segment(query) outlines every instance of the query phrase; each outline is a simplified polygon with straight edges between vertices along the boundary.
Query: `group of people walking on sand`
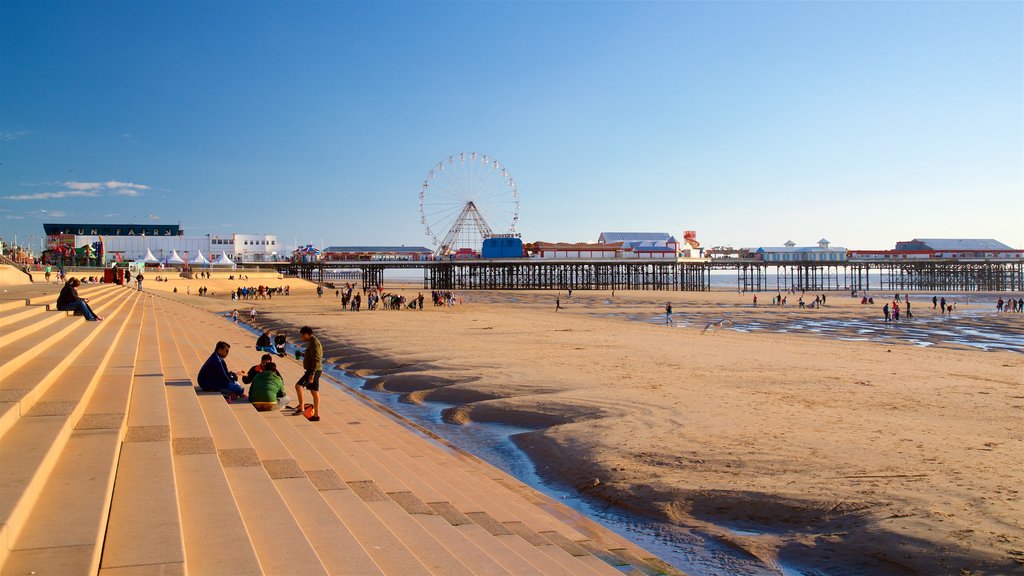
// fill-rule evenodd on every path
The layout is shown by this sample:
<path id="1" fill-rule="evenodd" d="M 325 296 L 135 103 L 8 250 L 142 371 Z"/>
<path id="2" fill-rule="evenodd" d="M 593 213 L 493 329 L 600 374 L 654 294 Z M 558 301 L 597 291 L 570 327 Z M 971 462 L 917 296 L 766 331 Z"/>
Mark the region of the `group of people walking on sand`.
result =
<path id="1" fill-rule="evenodd" d="M 1001 297 L 997 302 L 996 308 L 998 312 L 1024 313 L 1024 298 L 1015 299 L 1011 298 L 1005 301 Z"/>
<path id="2" fill-rule="evenodd" d="M 290 295 L 290 284 L 283 287 L 271 287 L 263 285 L 253 287 L 245 286 L 237 287 L 232 296 L 232 301 L 272 299 L 274 295 Z"/>
<path id="3" fill-rule="evenodd" d="M 288 406 L 291 400 L 286 393 L 283 377 L 277 364 L 271 354 L 263 354 L 259 363 L 246 370 L 239 384 L 239 371 L 233 371 L 228 368 L 226 360 L 230 352 L 231 345 L 224 341 L 217 342 L 214 351 L 201 367 L 197 376 L 197 384 L 202 391 L 222 393 L 229 402 L 248 401 L 259 411 L 268 411 L 276 409 L 289 410 L 291 415 L 301 415 L 307 412 L 304 402 L 304 394 L 307 390 L 312 398 L 312 405 L 307 418 L 314 422 L 320 420 L 320 407 L 319 384 L 322 373 L 323 350 L 322 345 L 309 326 L 300 328 L 300 337 L 305 346 L 305 352 L 300 354 L 303 364 L 303 374 L 295 383 L 296 406 Z M 243 385 L 249 385 L 248 394 Z M 270 336 L 264 331 L 263 336 Z"/>

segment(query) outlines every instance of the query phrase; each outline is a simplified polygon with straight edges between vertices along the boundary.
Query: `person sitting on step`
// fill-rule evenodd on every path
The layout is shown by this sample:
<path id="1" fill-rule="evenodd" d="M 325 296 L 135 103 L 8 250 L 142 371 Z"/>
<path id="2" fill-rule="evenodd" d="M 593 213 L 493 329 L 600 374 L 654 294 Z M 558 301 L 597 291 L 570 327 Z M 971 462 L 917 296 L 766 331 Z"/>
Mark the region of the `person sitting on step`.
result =
<path id="1" fill-rule="evenodd" d="M 257 338 L 256 344 L 256 350 L 261 351 L 275 353 L 277 352 L 275 348 L 272 345 L 269 333 L 265 331 Z"/>
<path id="2" fill-rule="evenodd" d="M 272 362 L 272 356 L 269 354 L 263 354 L 259 364 L 253 366 L 248 370 L 247 374 L 243 375 L 241 379 L 244 384 L 252 384 L 256 376 L 264 370 L 267 364 Z"/>
<path id="3" fill-rule="evenodd" d="M 82 284 L 77 278 L 72 278 L 63 286 L 56 302 L 57 309 L 61 311 L 71 311 L 84 316 L 87 321 L 101 321 L 104 319 L 94 313 L 88 304 L 88 300 L 80 297 L 76 289 Z"/>
<path id="4" fill-rule="evenodd" d="M 238 378 L 236 373 L 228 370 L 225 360 L 229 353 L 230 347 L 228 343 L 221 341 L 216 344 L 215 350 L 200 369 L 197 378 L 197 383 L 202 390 L 222 393 L 231 400 L 244 397 L 244 388 L 236 382 Z"/>
<path id="5" fill-rule="evenodd" d="M 285 394 L 284 382 L 274 362 L 268 362 L 256 376 L 250 388 L 249 398 L 256 411 L 270 411 L 276 408 L 283 408 L 290 400 Z"/>

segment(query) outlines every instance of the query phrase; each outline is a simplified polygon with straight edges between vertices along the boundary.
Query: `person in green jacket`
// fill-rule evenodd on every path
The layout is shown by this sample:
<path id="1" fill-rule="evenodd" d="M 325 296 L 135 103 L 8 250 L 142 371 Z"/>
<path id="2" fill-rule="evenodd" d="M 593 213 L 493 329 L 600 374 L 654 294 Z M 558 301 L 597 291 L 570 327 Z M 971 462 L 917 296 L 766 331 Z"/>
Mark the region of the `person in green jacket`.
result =
<path id="1" fill-rule="evenodd" d="M 274 362 L 268 362 L 263 366 L 263 370 L 256 374 L 249 391 L 250 401 L 257 411 L 269 411 L 286 405 L 290 400 L 285 394 L 285 388 L 283 379 Z"/>

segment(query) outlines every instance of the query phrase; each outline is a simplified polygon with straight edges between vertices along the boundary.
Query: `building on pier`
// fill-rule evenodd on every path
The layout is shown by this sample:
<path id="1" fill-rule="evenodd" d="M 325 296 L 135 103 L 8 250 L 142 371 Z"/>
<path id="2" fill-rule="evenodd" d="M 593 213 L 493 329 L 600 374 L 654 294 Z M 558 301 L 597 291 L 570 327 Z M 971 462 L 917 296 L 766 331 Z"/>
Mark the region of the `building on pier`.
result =
<path id="1" fill-rule="evenodd" d="M 434 252 L 426 247 L 394 246 L 331 246 L 323 249 L 323 260 L 330 261 L 345 261 L 349 260 L 362 261 L 428 261 L 434 259 Z"/>
<path id="2" fill-rule="evenodd" d="M 775 247 L 760 247 L 753 252 L 756 259 L 765 262 L 841 262 L 847 259 L 847 249 L 840 247 L 831 247 L 829 241 L 823 238 L 814 246 L 799 247 L 792 241 L 787 241 L 783 246 Z"/>
<path id="3" fill-rule="evenodd" d="M 968 260 L 1024 260 L 1024 250 L 1017 250 L 993 239 L 913 239 L 915 240 L 897 242 L 894 250 L 854 250 L 850 252 L 850 258 L 856 260 L 872 260 L 891 261 L 941 259 Z"/>

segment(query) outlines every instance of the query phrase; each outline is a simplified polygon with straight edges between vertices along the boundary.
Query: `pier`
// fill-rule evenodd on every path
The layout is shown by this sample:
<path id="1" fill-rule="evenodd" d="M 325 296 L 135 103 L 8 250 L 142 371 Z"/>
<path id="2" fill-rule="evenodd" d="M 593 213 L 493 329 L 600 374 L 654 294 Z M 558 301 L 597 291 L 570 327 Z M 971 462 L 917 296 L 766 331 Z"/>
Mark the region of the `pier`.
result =
<path id="1" fill-rule="evenodd" d="M 756 259 L 715 259 L 656 260 L 568 259 L 564 260 L 532 259 L 413 261 L 338 261 L 274 264 L 282 274 L 318 282 L 355 281 L 365 288 L 383 285 L 385 270 L 421 270 L 423 275 L 423 288 L 434 290 L 640 290 L 701 291 L 710 290 L 712 273 L 735 273 L 737 291 L 749 292 L 801 290 L 824 291 L 1024 291 L 1024 260 L 977 260 L 935 259 L 908 261 L 767 262 Z"/>

